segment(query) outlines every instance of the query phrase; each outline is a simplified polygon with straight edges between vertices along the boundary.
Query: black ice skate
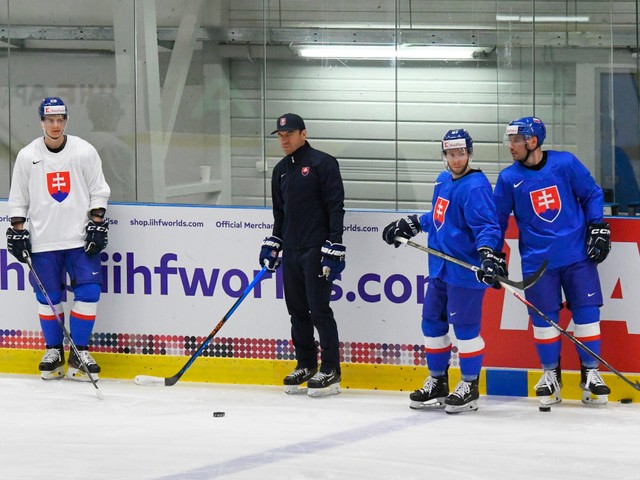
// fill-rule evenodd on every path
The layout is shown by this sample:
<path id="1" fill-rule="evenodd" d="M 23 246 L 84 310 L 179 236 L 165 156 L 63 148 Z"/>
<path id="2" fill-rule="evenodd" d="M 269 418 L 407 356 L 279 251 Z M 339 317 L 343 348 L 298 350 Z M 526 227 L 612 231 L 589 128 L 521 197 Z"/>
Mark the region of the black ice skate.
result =
<path id="1" fill-rule="evenodd" d="M 445 399 L 449 394 L 448 376 L 446 375 L 432 377 L 430 375 L 425 382 L 423 388 L 417 390 L 410 394 L 410 408 L 418 410 L 437 409 L 445 408 Z"/>
<path id="2" fill-rule="evenodd" d="M 289 374 L 285 377 L 283 382 L 285 386 L 285 393 L 292 394 L 307 393 L 307 389 L 299 386 L 309 381 L 317 372 L 317 367 L 311 368 L 296 366 L 296 368 Z"/>
<path id="3" fill-rule="evenodd" d="M 479 398 L 479 387 L 478 389 L 479 379 L 468 382 L 463 380 L 457 385 L 453 393 L 452 393 L 445 398 L 445 412 L 448 414 L 455 414 L 463 412 L 478 410 L 477 402 Z"/>
<path id="4" fill-rule="evenodd" d="M 581 381 L 580 386 L 583 391 L 582 396 L 582 403 L 589 405 L 606 405 L 608 401 L 608 396 L 611 392 L 610 388 L 606 385 L 597 368 L 590 368 L 582 366 L 581 369 Z"/>
<path id="5" fill-rule="evenodd" d="M 308 381 L 308 396 L 315 397 L 333 395 L 340 393 L 340 386 L 341 376 L 340 372 L 333 370 L 331 372 L 327 373 L 319 371 Z"/>
<path id="6" fill-rule="evenodd" d="M 562 401 L 560 389 L 561 390 L 562 385 L 561 376 L 561 368 L 559 364 L 555 369 L 545 369 L 541 378 L 534 388 L 536 395 L 539 399 L 541 406 L 548 406 L 559 403 Z"/>
<path id="7" fill-rule="evenodd" d="M 64 350 L 62 345 L 54 346 L 55 347 L 46 346 L 46 351 L 41 360 L 39 366 L 39 370 L 41 373 L 41 378 L 44 380 L 61 379 L 64 375 L 64 363 L 65 365 Z"/>
<path id="8" fill-rule="evenodd" d="M 74 350 L 72 349 L 69 354 L 69 367 L 67 373 L 67 378 L 68 378 L 78 381 L 90 382 L 90 378 L 85 371 L 79 358 L 75 354 Z M 86 348 L 88 347 L 77 347 L 82 361 L 87 367 L 93 378 L 96 382 L 98 379 L 98 375 L 101 370 L 99 366 L 91 356 Z"/>

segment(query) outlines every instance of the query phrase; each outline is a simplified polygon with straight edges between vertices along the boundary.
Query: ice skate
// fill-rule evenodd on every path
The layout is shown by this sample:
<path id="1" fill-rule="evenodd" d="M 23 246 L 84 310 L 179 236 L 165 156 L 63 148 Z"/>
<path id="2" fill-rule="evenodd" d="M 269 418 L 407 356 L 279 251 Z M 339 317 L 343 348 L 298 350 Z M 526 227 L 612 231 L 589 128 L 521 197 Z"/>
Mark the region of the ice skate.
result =
<path id="1" fill-rule="evenodd" d="M 47 346 L 45 354 L 43 356 L 39 365 L 39 370 L 41 373 L 41 378 L 44 380 L 61 379 L 64 375 L 64 366 L 65 364 L 64 351 L 62 346 L 51 347 Z"/>
<path id="2" fill-rule="evenodd" d="M 79 358 L 75 354 L 74 350 L 72 349 L 69 354 L 69 366 L 66 377 L 78 381 L 90 382 L 90 378 L 85 371 Z M 88 350 L 78 348 L 80 356 L 95 381 L 98 381 L 98 375 L 101 370 L 99 366 L 91 356 L 88 351 Z"/>
<path id="3" fill-rule="evenodd" d="M 307 393 L 307 388 L 302 388 L 301 385 L 309 381 L 317 372 L 317 367 L 313 368 L 305 368 L 297 366 L 293 371 L 284 378 L 285 393 L 290 395 L 295 394 Z"/>
<path id="4" fill-rule="evenodd" d="M 333 369 L 330 373 L 325 373 L 319 370 L 308 382 L 308 395 L 312 397 L 316 397 L 334 395 L 340 393 L 340 388 L 341 374 Z"/>
<path id="5" fill-rule="evenodd" d="M 582 366 L 581 369 L 581 381 L 580 386 L 583 391 L 582 396 L 582 403 L 589 405 L 606 405 L 608 401 L 608 396 L 611 392 L 610 388 L 606 385 L 597 368 L 589 368 Z"/>
<path id="6" fill-rule="evenodd" d="M 470 382 L 464 381 L 459 382 L 454 391 L 445 398 L 445 412 L 448 414 L 455 414 L 463 412 L 474 411 L 478 410 L 477 402 L 479 398 L 479 379 L 476 379 Z"/>
<path id="7" fill-rule="evenodd" d="M 410 408 L 418 410 L 439 409 L 445 408 L 445 399 L 449 394 L 448 376 L 446 375 L 432 377 L 430 375 L 425 382 L 423 388 L 417 390 L 410 394 Z"/>
<path id="8" fill-rule="evenodd" d="M 562 385 L 561 376 L 561 369 L 559 365 L 554 369 L 545 369 L 541 378 L 535 386 L 535 391 L 536 395 L 539 399 L 541 406 L 548 406 L 559 403 L 562 401 L 560 389 L 561 390 Z"/>

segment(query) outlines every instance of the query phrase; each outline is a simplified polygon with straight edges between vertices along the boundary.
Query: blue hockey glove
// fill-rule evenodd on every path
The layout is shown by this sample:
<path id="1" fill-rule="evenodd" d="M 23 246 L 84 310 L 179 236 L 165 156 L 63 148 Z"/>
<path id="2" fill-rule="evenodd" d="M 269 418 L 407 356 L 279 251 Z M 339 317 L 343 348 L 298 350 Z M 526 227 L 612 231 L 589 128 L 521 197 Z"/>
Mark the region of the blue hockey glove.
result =
<path id="1" fill-rule="evenodd" d="M 23 251 L 31 252 L 30 232 L 26 229 L 21 230 L 10 227 L 6 230 L 7 245 L 7 249 L 19 262 L 25 263 L 26 261 L 23 255 Z"/>
<path id="2" fill-rule="evenodd" d="M 588 226 L 587 245 L 587 255 L 596 262 L 600 263 L 605 260 L 611 250 L 610 231 L 610 224 L 606 223 L 595 223 Z"/>
<path id="3" fill-rule="evenodd" d="M 400 237 L 410 239 L 422 231 L 417 215 L 410 215 L 389 224 L 383 229 L 382 236 L 384 241 L 390 245 L 394 245 L 397 249 L 402 244 L 394 239 Z"/>
<path id="4" fill-rule="evenodd" d="M 275 236 L 265 237 L 262 243 L 259 258 L 260 266 L 262 267 L 266 265 L 269 271 L 275 271 L 279 267 L 280 263 L 279 254 L 282 248 L 282 240 Z"/>
<path id="5" fill-rule="evenodd" d="M 346 265 L 345 258 L 346 252 L 346 248 L 344 245 L 337 243 L 333 243 L 327 240 L 321 249 L 322 258 L 321 259 L 322 274 L 319 276 L 324 276 L 330 282 L 334 281 L 344 269 Z"/>
<path id="6" fill-rule="evenodd" d="M 84 247 L 85 252 L 89 255 L 93 255 L 97 254 L 106 248 L 108 244 L 108 235 L 109 225 L 108 221 L 96 222 L 90 219 L 86 228 Z"/>
<path id="7" fill-rule="evenodd" d="M 508 273 L 506 261 L 506 256 L 504 253 L 487 248 L 482 248 L 478 251 L 480 256 L 481 264 L 480 270 L 476 271 L 476 277 L 478 281 L 497 289 L 502 288 L 496 276 L 500 276 L 506 278 L 508 277 Z"/>

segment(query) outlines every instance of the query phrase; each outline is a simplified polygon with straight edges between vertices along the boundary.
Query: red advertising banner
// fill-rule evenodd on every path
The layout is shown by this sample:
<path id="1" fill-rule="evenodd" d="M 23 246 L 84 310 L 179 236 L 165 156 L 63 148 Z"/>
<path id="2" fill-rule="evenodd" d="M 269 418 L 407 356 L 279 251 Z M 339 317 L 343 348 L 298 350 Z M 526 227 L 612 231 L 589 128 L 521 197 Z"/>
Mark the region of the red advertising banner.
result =
<path id="1" fill-rule="evenodd" d="M 640 219 L 608 218 L 612 232 L 612 250 L 609 256 L 599 267 L 604 303 L 601 309 L 602 357 L 618 370 L 625 372 L 640 372 L 640 278 L 640 258 L 638 244 L 640 237 Z M 536 352 L 530 320 L 526 329 L 517 329 L 506 326 L 514 322 L 514 316 L 527 316 L 524 304 L 520 309 L 506 308 L 508 297 L 513 298 L 511 294 L 503 289 L 499 290 L 489 289 L 485 297 L 483 308 L 483 327 L 482 334 L 486 344 L 484 364 L 488 367 L 517 368 L 541 368 Z M 562 368 L 576 370 L 580 369 L 576 346 L 562 334 Z M 560 318 L 560 326 L 573 334 L 570 310 L 562 308 Z M 512 216 L 506 239 L 517 239 L 517 228 Z M 510 270 L 514 261 L 520 262 L 519 258 L 509 258 Z M 511 252 L 507 247 L 506 252 L 511 257 Z M 526 320 L 516 318 L 521 324 Z"/>

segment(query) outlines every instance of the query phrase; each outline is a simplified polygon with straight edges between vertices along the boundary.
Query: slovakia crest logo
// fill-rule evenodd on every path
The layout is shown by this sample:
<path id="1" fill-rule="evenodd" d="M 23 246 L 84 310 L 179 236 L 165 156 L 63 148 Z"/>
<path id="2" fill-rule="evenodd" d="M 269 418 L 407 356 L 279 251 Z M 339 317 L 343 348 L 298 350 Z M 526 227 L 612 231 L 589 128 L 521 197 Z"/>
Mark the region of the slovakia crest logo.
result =
<path id="1" fill-rule="evenodd" d="M 47 187 L 50 194 L 57 202 L 61 202 L 66 199 L 70 192 L 70 175 L 68 171 L 63 172 L 55 172 L 47 173 L 46 177 L 47 181 Z"/>
<path id="2" fill-rule="evenodd" d="M 558 189 L 556 185 L 552 186 L 530 192 L 530 196 L 533 208 L 537 216 L 543 220 L 551 223 L 557 218 L 561 210 L 561 201 Z"/>
<path id="3" fill-rule="evenodd" d="M 307 176 L 309 174 L 310 168 L 307 166 L 306 166 L 301 169 L 301 173 L 303 176 Z"/>
<path id="4" fill-rule="evenodd" d="M 435 206 L 433 210 L 433 222 L 437 230 L 441 228 L 445 222 L 445 217 L 446 211 L 450 202 L 442 197 L 438 197 Z"/>

